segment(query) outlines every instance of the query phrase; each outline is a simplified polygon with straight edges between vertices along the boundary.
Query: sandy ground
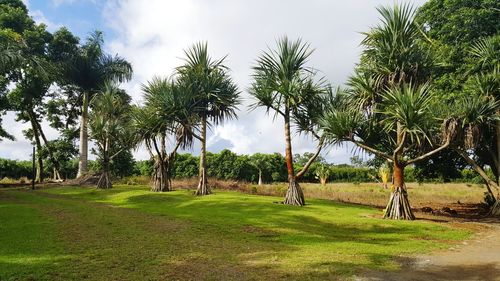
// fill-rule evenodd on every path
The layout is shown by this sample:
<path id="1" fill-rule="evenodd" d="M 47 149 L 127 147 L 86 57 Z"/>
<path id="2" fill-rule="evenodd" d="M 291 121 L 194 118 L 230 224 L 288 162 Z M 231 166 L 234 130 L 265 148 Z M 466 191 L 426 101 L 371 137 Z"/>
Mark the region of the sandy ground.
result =
<path id="1" fill-rule="evenodd" d="M 486 226 L 486 229 L 476 234 L 469 240 L 443 251 L 437 252 L 427 255 L 419 256 L 415 258 L 401 258 L 402 270 L 395 272 L 365 272 L 362 277 L 353 278 L 360 281 L 373 280 L 409 280 L 413 281 L 422 280 L 428 281 L 439 280 L 479 280 L 483 281 L 500 280 L 500 219 L 480 223 Z"/>

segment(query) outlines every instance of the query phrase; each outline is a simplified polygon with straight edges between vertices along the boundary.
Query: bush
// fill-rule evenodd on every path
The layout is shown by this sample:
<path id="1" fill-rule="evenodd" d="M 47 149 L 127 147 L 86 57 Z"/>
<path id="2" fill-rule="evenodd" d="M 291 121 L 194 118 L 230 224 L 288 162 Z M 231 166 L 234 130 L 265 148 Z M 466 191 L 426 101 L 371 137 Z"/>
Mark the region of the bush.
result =
<path id="1" fill-rule="evenodd" d="M 16 178 L 26 177 L 30 179 L 32 178 L 32 161 L 24 161 L 4 159 L 0 159 L 0 179 L 6 178 L 13 178 L 18 179 Z"/>

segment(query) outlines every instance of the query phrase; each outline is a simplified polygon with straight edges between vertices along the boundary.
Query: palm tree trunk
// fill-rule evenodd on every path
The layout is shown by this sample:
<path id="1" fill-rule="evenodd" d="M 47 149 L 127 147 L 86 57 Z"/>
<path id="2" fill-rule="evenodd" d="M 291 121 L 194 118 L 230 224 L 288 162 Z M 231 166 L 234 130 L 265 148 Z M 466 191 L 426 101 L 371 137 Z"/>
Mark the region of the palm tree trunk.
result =
<path id="1" fill-rule="evenodd" d="M 404 166 L 399 165 L 395 160 L 393 175 L 393 188 L 389 202 L 385 210 L 384 214 L 384 218 L 395 219 L 414 220 L 415 217 L 411 209 L 404 180 Z"/>
<path id="2" fill-rule="evenodd" d="M 40 155 L 40 152 L 42 148 L 39 132 L 33 112 L 28 112 L 28 115 L 32 126 L 33 134 L 33 138 L 34 138 L 37 149 L 37 155 L 36 172 L 35 181 L 40 183 L 44 181 L 43 172 L 43 160 Z"/>
<path id="3" fill-rule="evenodd" d="M 79 156 L 79 166 L 77 176 L 77 178 L 83 175 L 88 172 L 88 132 L 87 128 L 88 120 L 89 93 L 85 92 L 83 95 L 82 111 L 81 115 L 80 130 Z"/>
<path id="4" fill-rule="evenodd" d="M 102 172 L 98 182 L 97 184 L 97 188 L 104 189 L 108 189 L 112 188 L 112 184 L 109 171 L 109 157 L 107 154 L 107 152 L 104 152 Z"/>
<path id="5" fill-rule="evenodd" d="M 413 213 L 409 202 L 405 183 L 404 178 L 404 170 L 405 166 L 400 163 L 400 159 L 402 158 L 402 153 L 403 147 L 405 140 L 405 136 L 402 132 L 401 126 L 399 122 L 397 124 L 397 147 L 394 153 L 393 162 L 394 160 L 393 173 L 393 188 L 389 202 L 385 210 L 384 214 L 384 218 L 395 219 L 414 220 L 415 218 Z"/>
<path id="6" fill-rule="evenodd" d="M 474 160 L 470 157 L 466 151 L 459 149 L 455 148 L 454 150 L 461 156 L 465 159 L 468 164 L 471 165 L 474 170 L 482 177 L 486 184 L 486 187 L 488 191 L 496 201 L 490 210 L 489 215 L 497 216 L 500 215 L 500 185 L 495 181 L 489 178 L 489 177 L 482 167 Z M 495 188 L 496 194 L 495 194 L 491 188 Z"/>
<path id="7" fill-rule="evenodd" d="M 52 163 L 54 167 L 54 179 L 56 180 L 60 179 L 60 173 L 59 175 L 60 165 L 58 161 L 57 161 L 53 155 L 53 152 L 51 147 L 45 135 L 39 122 L 35 119 L 35 123 L 37 126 L 39 130 L 39 133 L 43 141 L 44 141 L 45 147 L 47 149 L 49 156 L 49 158 Z"/>
<path id="8" fill-rule="evenodd" d="M 288 182 L 289 184 L 283 204 L 302 206 L 305 205 L 304 195 L 300 186 L 295 176 L 293 164 L 293 158 L 291 142 L 290 129 L 290 122 L 289 113 L 287 109 L 285 117 L 285 139 L 286 143 L 285 152 L 285 158 L 287 166 L 288 178 Z"/>
<path id="9" fill-rule="evenodd" d="M 497 151 L 496 160 L 497 158 L 496 165 L 496 177 L 497 183 L 500 187 L 500 121 L 497 121 L 496 124 L 495 128 L 496 132 L 496 145 Z"/>
<path id="10" fill-rule="evenodd" d="M 153 182 L 153 184 L 151 188 L 151 191 L 156 192 L 164 192 L 171 191 L 172 189 L 171 185 L 170 172 L 170 163 L 169 159 L 162 161 L 158 158 L 157 158 L 154 165 Z"/>
<path id="11" fill-rule="evenodd" d="M 206 166 L 206 139 L 207 121 L 205 115 L 202 120 L 201 137 L 202 138 L 201 145 L 200 159 L 199 168 L 199 180 L 198 187 L 196 193 L 196 195 L 206 195 L 211 194 L 211 191 L 208 185 Z"/>

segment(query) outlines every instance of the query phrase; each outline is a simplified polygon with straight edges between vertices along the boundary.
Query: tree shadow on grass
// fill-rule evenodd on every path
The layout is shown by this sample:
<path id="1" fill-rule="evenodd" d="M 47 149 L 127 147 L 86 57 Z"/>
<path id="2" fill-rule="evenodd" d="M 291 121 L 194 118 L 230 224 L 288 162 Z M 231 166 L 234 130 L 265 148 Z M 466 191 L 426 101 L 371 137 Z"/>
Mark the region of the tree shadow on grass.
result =
<path id="1" fill-rule="evenodd" d="M 229 201 L 217 200 L 211 201 L 199 200 L 195 197 L 187 196 L 179 196 L 178 200 L 171 198 L 170 193 L 163 197 L 156 194 L 146 194 L 142 195 L 132 196 L 127 199 L 127 205 L 137 209 L 146 210 L 209 225 L 223 223 L 234 227 L 253 226 L 277 230 L 281 229 L 290 230 L 294 233 L 305 238 L 309 237 L 312 242 L 322 243 L 327 242 L 349 242 L 356 241 L 364 243 L 379 244 L 398 243 L 404 241 L 405 236 L 421 235 L 422 231 L 417 229 L 421 226 L 405 222 L 398 222 L 364 217 L 360 215 L 363 211 L 374 209 L 353 207 L 345 204 L 318 202 L 317 205 L 326 205 L 333 211 L 332 216 L 351 216 L 353 219 L 344 220 L 333 217 L 319 218 L 313 214 L 318 210 L 308 210 L 307 207 L 300 208 L 292 206 L 277 205 L 264 202 Z M 341 210 L 354 208 L 359 209 L 358 213 L 345 213 Z M 164 208 L 156 208 L 159 206 L 152 206 L 152 202 L 159 203 Z M 433 236 L 430 230 L 427 238 L 432 240 Z M 230 227 L 227 231 L 233 231 Z"/>
<path id="2" fill-rule="evenodd" d="M 76 256 L 66 264 L 76 267 L 69 276 L 97 278 L 111 274 L 114 278 L 131 279 L 140 276 L 144 278 L 162 276 L 166 279 L 193 280 L 273 280 L 280 279 L 301 280 L 335 280 L 352 274 L 364 268 L 382 269 L 400 254 L 396 249 L 398 245 L 403 245 L 416 233 L 411 224 L 370 219 L 356 214 L 372 209 L 320 201 L 303 208 L 271 204 L 272 198 L 265 199 L 240 197 L 221 200 L 215 196 L 213 201 L 180 192 L 162 194 L 152 193 L 136 195 L 125 194 L 128 188 L 88 194 L 82 198 L 53 194 L 42 194 L 48 199 L 44 203 L 58 210 L 52 214 L 60 218 L 59 225 L 62 235 L 71 246 L 69 252 Z M 325 219 L 314 215 L 318 210 L 313 208 L 328 205 L 332 214 L 358 209 L 350 220 Z M 326 260 L 316 257 L 304 261 L 299 269 L 287 264 L 295 255 L 300 259 L 317 253 L 304 251 L 304 247 L 311 249 L 320 249 Z M 341 255 L 357 255 L 347 261 L 340 260 L 343 256 L 330 259 L 330 249 L 341 251 Z M 121 194 L 125 195 L 117 203 L 109 200 Z M 388 254 L 379 254 L 386 247 L 392 247 Z"/>

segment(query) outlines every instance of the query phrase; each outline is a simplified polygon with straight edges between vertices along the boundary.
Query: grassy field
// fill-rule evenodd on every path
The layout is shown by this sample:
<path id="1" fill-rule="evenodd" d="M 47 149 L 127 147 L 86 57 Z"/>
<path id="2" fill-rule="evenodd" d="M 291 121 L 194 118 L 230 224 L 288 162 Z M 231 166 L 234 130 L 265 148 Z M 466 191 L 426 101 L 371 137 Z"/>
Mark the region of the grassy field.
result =
<path id="1" fill-rule="evenodd" d="M 408 197 L 413 208 L 432 207 L 440 207 L 444 206 L 460 208 L 459 205 L 470 204 L 478 204 L 483 202 L 486 189 L 483 185 L 463 183 L 407 183 Z M 391 189 L 384 189 L 380 183 L 362 183 L 358 184 L 350 183 L 329 183 L 324 186 L 316 183 L 300 183 L 306 198 L 325 199 L 336 201 L 374 206 L 384 208 L 386 205 L 390 196 Z M 286 192 L 287 187 L 286 183 L 281 183 L 267 184 L 260 186 L 252 184 L 224 181 L 219 181 L 215 179 L 210 179 L 209 183 L 217 187 L 227 190 L 238 190 L 252 194 L 279 196 L 283 196 Z M 198 179 L 185 179 L 183 180 L 174 180 L 172 185 L 176 188 L 189 188 L 197 185 Z M 135 181 L 141 182 L 145 184 L 150 180 L 147 178 L 136 177 Z"/>
<path id="2" fill-rule="evenodd" d="M 381 220 L 379 209 L 310 198 L 306 207 L 295 207 L 272 203 L 282 198 L 218 190 L 213 196 L 193 197 L 192 191 L 182 190 L 166 193 L 150 193 L 147 186 L 116 186 L 111 190 L 97 190 L 93 188 L 71 187 L 51 188 L 34 191 L 19 189 L 0 189 L 0 280 L 159 280 L 274 280 L 288 278 L 292 280 L 334 280 L 348 278 L 366 269 L 394 270 L 398 267 L 396 261 L 398 257 L 446 247 L 470 236 L 471 231 L 452 225 L 422 220 L 409 222 Z"/>

